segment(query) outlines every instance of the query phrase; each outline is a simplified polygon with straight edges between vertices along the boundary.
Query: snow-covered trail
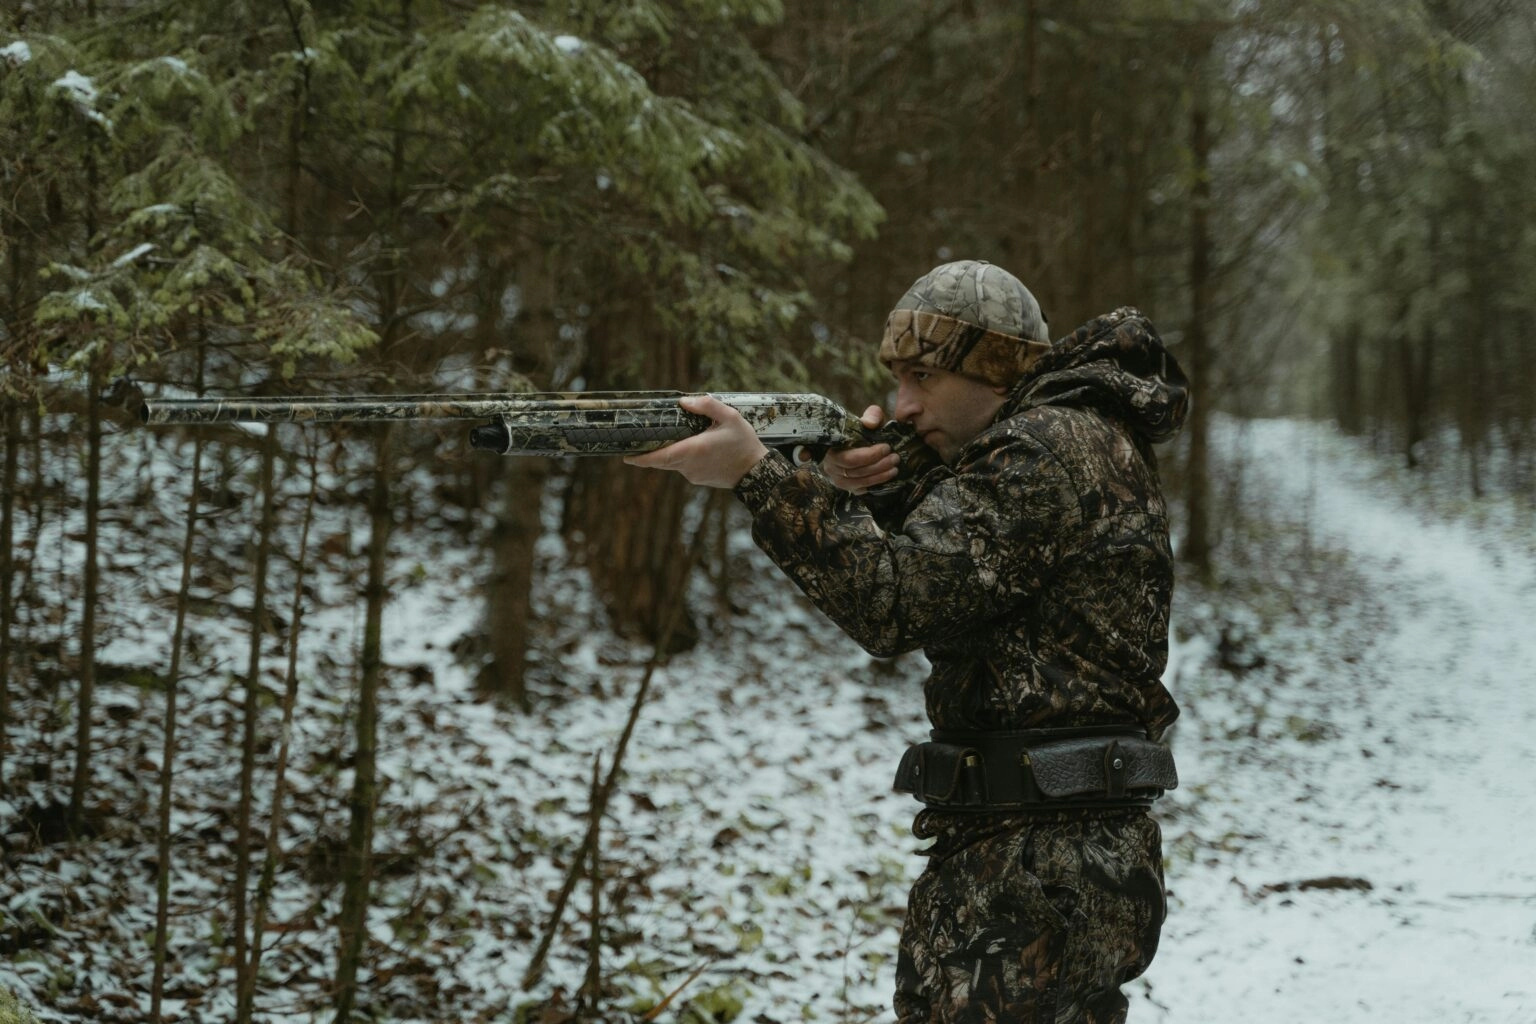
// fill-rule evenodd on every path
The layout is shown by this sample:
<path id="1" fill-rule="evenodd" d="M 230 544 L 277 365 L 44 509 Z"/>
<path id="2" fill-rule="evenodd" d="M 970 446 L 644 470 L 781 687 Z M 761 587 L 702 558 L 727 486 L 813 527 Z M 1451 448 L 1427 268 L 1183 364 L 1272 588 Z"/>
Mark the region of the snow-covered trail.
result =
<path id="1" fill-rule="evenodd" d="M 1171 914 L 1160 956 L 1139 989 L 1132 1020 L 1193 1024 L 1204 1021 L 1536 1022 L 1536 552 L 1530 531 L 1495 522 L 1473 529 L 1432 513 L 1375 461 L 1320 428 L 1274 420 L 1224 432 L 1242 445 L 1246 493 L 1276 530 L 1302 525 L 1309 543 L 1292 541 L 1295 587 L 1267 597 L 1281 612 L 1245 642 L 1234 627 L 1227 663 L 1267 662 L 1229 675 L 1210 670 L 1217 651 L 1194 642 L 1176 647 L 1172 678 L 1186 713 L 1174 740 L 1186 786 L 1162 807 L 1170 859 Z"/>

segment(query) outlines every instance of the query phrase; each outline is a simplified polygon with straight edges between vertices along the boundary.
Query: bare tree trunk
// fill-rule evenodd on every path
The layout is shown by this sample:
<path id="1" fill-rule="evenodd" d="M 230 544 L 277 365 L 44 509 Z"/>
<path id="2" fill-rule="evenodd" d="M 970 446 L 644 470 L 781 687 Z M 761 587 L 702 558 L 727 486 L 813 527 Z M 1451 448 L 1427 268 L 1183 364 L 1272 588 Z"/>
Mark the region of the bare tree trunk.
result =
<path id="1" fill-rule="evenodd" d="M 1330 210 L 1337 208 L 1341 200 L 1342 182 L 1337 148 L 1333 136 L 1332 42 L 1329 34 L 1331 26 L 1325 23 L 1315 27 L 1318 50 L 1318 68 L 1315 76 L 1318 88 L 1318 131 L 1324 176 L 1324 196 Z M 1354 360 L 1354 354 L 1345 351 L 1336 328 L 1327 337 L 1331 411 L 1345 433 L 1353 433 L 1345 425 L 1346 389 L 1355 379 L 1349 372 L 1344 359 Z"/>
<path id="2" fill-rule="evenodd" d="M 1041 89 L 1038 0 L 1025 0 L 1023 43 L 1026 69 L 1024 152 L 1021 161 L 1021 209 L 1028 217 L 1024 229 L 1022 266 L 1015 272 L 1026 282 L 1036 281 L 1042 267 L 1045 244 L 1044 228 L 1037 216 L 1039 197 L 1039 168 L 1042 158 L 1042 133 L 1039 120 Z"/>
<path id="3" fill-rule="evenodd" d="M 1406 467 L 1411 470 L 1418 468 L 1421 446 L 1426 437 L 1429 414 L 1429 383 L 1432 370 L 1433 342 L 1427 334 L 1417 345 L 1406 332 L 1397 337 L 1397 355 L 1404 421 L 1403 450 Z"/>
<path id="4" fill-rule="evenodd" d="M 102 455 L 101 398 L 104 355 L 98 353 L 93 356 L 88 377 L 87 422 L 87 452 L 86 551 L 83 578 L 80 673 L 77 707 L 76 757 L 67 820 L 70 833 L 78 834 L 83 830 L 85 793 L 89 787 L 95 676 L 95 644 L 96 610 L 99 594 L 99 536 L 100 482 Z M 84 160 L 86 183 L 83 215 L 86 252 L 93 252 L 98 246 L 98 194 L 99 172 L 94 148 L 87 150 Z M 89 0 L 89 16 L 95 20 L 95 0 Z"/>
<path id="5" fill-rule="evenodd" d="M 362 668 L 355 728 L 356 737 L 354 779 L 350 802 L 351 817 L 347 844 L 343 857 L 344 896 L 339 921 L 339 945 L 336 1011 L 336 1024 L 347 1024 L 351 1017 L 357 997 L 357 975 L 366 939 L 366 913 L 370 896 L 376 785 L 376 745 L 379 689 L 382 677 L 381 634 L 386 592 L 387 550 L 391 528 L 390 490 L 392 475 L 391 425 L 380 426 L 376 444 L 376 463 L 370 503 L 370 528 Z"/>
<path id="6" fill-rule="evenodd" d="M 158 818 L 156 898 L 156 924 L 153 943 L 153 967 L 150 1016 L 153 1024 L 161 1022 L 168 936 L 171 845 L 172 793 L 176 745 L 177 701 L 186 617 L 188 613 L 193 553 L 200 490 L 203 447 L 202 431 L 198 431 L 194 439 L 193 464 L 182 551 L 182 569 L 178 589 L 175 623 L 171 645 L 171 660 L 166 683 L 166 702 L 161 763 L 159 773 L 160 804 Z M 200 337 L 196 374 L 196 394 L 203 395 L 207 347 L 205 334 Z"/>
<path id="7" fill-rule="evenodd" d="M 722 620 L 732 614 L 732 569 L 730 555 L 731 517 L 730 492 L 720 491 L 715 493 L 722 495 L 724 499 L 714 499 L 706 506 L 701 524 L 708 522 L 711 515 L 714 521 L 715 600 L 717 613 Z"/>
<path id="8" fill-rule="evenodd" d="M 1363 430 L 1364 422 L 1361 394 L 1360 348 L 1363 340 L 1360 323 L 1352 318 L 1342 334 L 1334 333 L 1331 343 L 1333 353 L 1332 366 L 1334 374 L 1334 416 L 1342 432 L 1356 436 Z"/>
<path id="9" fill-rule="evenodd" d="M 1078 250 L 1075 257 L 1077 263 L 1073 294 L 1069 299 L 1071 307 L 1081 312 L 1075 320 L 1081 320 L 1088 310 L 1099 306 L 1095 293 L 1100 276 L 1097 247 L 1099 193 L 1104 185 L 1098 173 L 1097 125 L 1098 109 L 1084 94 L 1079 100 L 1080 105 L 1076 131 L 1081 151 L 1079 156 L 1077 209 L 1079 213 Z"/>
<path id="10" fill-rule="evenodd" d="M 1468 461 L 1468 485 L 1472 498 L 1482 498 L 1484 489 L 1482 450 L 1490 431 L 1490 416 L 1478 384 L 1488 379 L 1488 362 L 1486 354 L 1486 309 L 1480 293 L 1485 289 L 1480 285 L 1474 285 L 1472 329 L 1466 333 L 1464 345 L 1456 355 L 1458 371 L 1453 397 L 1456 404 L 1455 414 L 1461 449 Z M 1481 280 L 1483 275 L 1473 274 L 1474 280 Z"/>
<path id="11" fill-rule="evenodd" d="M 1335 44 L 1325 24 L 1318 27 L 1319 65 L 1318 78 L 1320 101 L 1320 134 L 1329 207 L 1336 219 L 1356 212 L 1358 205 L 1354 163 L 1343 163 L 1335 138 L 1333 99 L 1333 71 Z M 1363 335 L 1358 318 L 1350 314 L 1348 324 L 1342 331 L 1334 330 L 1329 339 L 1330 356 L 1329 363 L 1332 374 L 1332 413 L 1341 430 L 1349 435 L 1359 435 L 1364 425 L 1361 390 L 1360 349 Z M 1359 257 L 1353 251 L 1346 256 L 1352 279 L 1359 271 Z"/>
<path id="12" fill-rule="evenodd" d="M 594 757 L 590 789 L 589 813 L 594 816 L 589 824 L 588 859 L 588 879 L 590 888 L 589 937 L 587 952 L 587 968 L 578 997 L 578 1007 L 583 1010 L 595 1010 L 601 995 L 602 893 L 603 881 L 601 847 L 601 754 Z"/>
<path id="13" fill-rule="evenodd" d="M 298 686 L 297 657 L 302 615 L 308 545 L 318 484 L 318 448 L 312 448 L 310 456 L 310 484 L 304 516 L 296 565 L 288 641 L 288 656 L 282 711 L 281 736 L 273 785 L 273 802 L 254 911 L 248 967 L 241 976 L 237 996 L 237 1022 L 248 1024 L 252 1018 L 255 990 L 261 962 L 263 937 L 279 858 L 293 715 Z"/>
<path id="14" fill-rule="evenodd" d="M 371 897 L 372 853 L 377 797 L 377 759 L 378 699 L 383 673 L 382 650 L 382 623 L 387 594 L 388 547 L 393 523 L 390 493 L 394 468 L 392 424 L 382 424 L 374 434 L 375 462 L 369 505 L 370 533 L 358 702 L 355 721 L 354 776 L 349 802 L 349 830 L 341 864 L 344 889 L 338 921 L 338 961 L 335 988 L 336 1024 L 349 1024 L 358 996 L 357 978 L 367 945 L 367 913 Z M 405 198 L 406 136 L 401 115 L 393 126 L 389 185 L 378 234 L 388 254 L 375 276 L 380 326 L 379 353 L 387 355 L 398 339 L 405 286 L 402 264 L 401 223 Z M 412 0 L 398 0 L 398 35 L 402 40 L 414 37 Z"/>
<path id="15" fill-rule="evenodd" d="M 1209 221 L 1211 199 L 1210 140 L 1208 128 L 1208 101 L 1206 68 L 1212 43 L 1205 38 L 1195 54 L 1190 130 L 1190 142 L 1194 179 L 1191 196 L 1190 233 L 1190 318 L 1186 333 L 1184 366 L 1195 394 L 1185 428 L 1189 436 L 1188 463 L 1186 469 L 1186 535 L 1181 556 L 1200 577 L 1208 577 L 1211 567 L 1211 535 L 1208 418 L 1205 411 L 1210 403 L 1197 390 L 1211 386 L 1211 358 L 1206 322 L 1210 314 L 1211 257 L 1212 243 Z"/>
<path id="16" fill-rule="evenodd" d="M 14 509 L 21 439 L 19 402 L 7 400 L 4 405 L 5 443 L 3 484 L 0 488 L 0 795 L 8 792 L 6 777 L 6 750 L 10 717 L 11 657 L 14 618 L 13 591 Z"/>
<path id="17" fill-rule="evenodd" d="M 89 378 L 87 406 L 87 477 L 85 561 L 80 640 L 79 691 L 77 706 L 76 755 L 68 814 L 69 830 L 77 835 L 83 831 L 85 796 L 89 787 L 95 676 L 96 611 L 99 594 L 99 560 L 98 556 L 102 433 L 100 392 L 101 386 L 100 372 L 94 369 Z"/>
<path id="18" fill-rule="evenodd" d="M 20 679 L 30 680 L 35 653 L 32 648 L 33 631 L 37 623 L 37 610 L 42 603 L 36 598 L 38 565 L 40 560 L 36 539 L 41 537 L 45 520 L 47 485 L 44 454 L 45 450 L 42 411 L 36 402 L 29 403 L 26 437 L 28 441 L 30 465 L 27 500 L 23 507 L 24 511 L 30 509 L 29 535 L 33 540 L 32 552 L 16 588 L 12 614 L 17 617 L 12 629 L 21 634 L 22 640 L 15 645 L 13 657 L 17 663 L 13 670 Z M 53 751 L 51 727 L 45 724 L 44 729 L 48 734 L 46 763 L 32 767 L 34 777 L 45 777 L 52 788 Z M 45 706 L 45 723 L 57 702 L 51 694 Z M 57 675 L 53 675 L 55 681 L 49 689 L 57 693 Z"/>
<path id="19" fill-rule="evenodd" d="M 255 548 L 253 601 L 243 710 L 239 796 L 236 821 L 233 923 L 237 979 L 243 984 L 248 965 L 247 911 L 251 853 L 250 842 L 257 725 L 259 710 L 261 648 L 267 624 L 265 603 L 268 563 L 275 520 L 273 471 L 277 447 L 277 428 L 269 424 L 263 443 L 260 470 L 262 505 Z"/>
<path id="20" fill-rule="evenodd" d="M 1389 333 L 1372 339 L 1380 371 L 1370 376 L 1374 382 L 1370 408 L 1367 416 L 1373 453 L 1381 454 L 1389 451 L 1394 439 L 1394 431 L 1392 427 L 1392 395 L 1394 391 L 1391 347 L 1394 341 Z"/>
<path id="21" fill-rule="evenodd" d="M 527 652 L 531 636 L 531 595 L 534 578 L 534 550 L 542 530 L 541 505 L 552 463 L 544 458 L 505 458 L 497 468 L 502 492 L 490 538 L 491 574 L 485 589 L 489 658 L 476 679 L 481 691 L 511 701 L 525 711 L 531 708 L 525 684 Z M 522 305 L 516 320 L 514 367 L 543 387 L 549 382 L 560 325 L 554 310 L 559 299 L 550 255 L 536 249 L 515 260 Z M 486 348 L 498 344 L 496 325 L 502 294 L 508 283 L 505 266 L 486 270 L 496 286 L 487 289 L 481 317 Z"/>
<path id="22" fill-rule="evenodd" d="M 1458 395 L 1461 411 L 1461 436 L 1470 460 L 1470 489 L 1474 498 L 1482 497 L 1484 487 L 1481 458 L 1485 445 L 1500 434 L 1501 418 L 1496 408 L 1489 408 L 1484 399 L 1482 384 L 1488 380 L 1497 360 L 1490 350 L 1495 348 L 1489 337 L 1494 321 L 1494 297 L 1489 268 L 1478 268 L 1471 274 L 1472 300 L 1472 328 L 1467 349 L 1461 356 L 1463 370 Z M 1468 233 L 1465 249 L 1467 265 L 1477 268 L 1480 254 L 1477 240 L 1482 231 L 1475 230 Z M 1474 192 L 1472 200 L 1473 222 L 1479 228 L 1487 222 L 1481 195 Z"/>
<path id="23" fill-rule="evenodd" d="M 24 440 L 21 431 L 21 399 L 14 394 L 2 399 L 5 425 L 5 446 L 3 483 L 0 487 L 0 796 L 8 793 L 6 752 L 9 732 L 12 653 L 15 643 L 14 539 L 15 527 L 14 515 L 20 452 Z M 23 283 L 31 279 L 30 268 L 23 268 L 24 256 L 13 243 L 4 254 L 10 270 L 8 290 L 12 310 L 19 313 L 23 304 Z M 9 204 L 0 213 L 0 236 L 14 239 L 17 235 L 18 219 Z"/>
<path id="24" fill-rule="evenodd" d="M 531 708 L 525 684 L 526 657 L 530 636 L 534 549 L 541 532 L 540 504 L 550 467 L 548 460 L 540 458 L 505 459 L 501 508 L 491 535 L 491 553 L 494 569 L 485 591 L 491 658 L 477 681 L 481 690 L 510 700 L 525 711 Z"/>
<path id="25" fill-rule="evenodd" d="M 182 565 L 171 648 L 171 660 L 165 685 L 166 699 L 162 755 L 159 773 L 160 804 L 158 818 L 156 900 L 156 922 L 154 935 L 150 1019 L 157 1024 L 162 1020 L 162 1004 L 165 976 L 168 929 L 171 850 L 172 788 L 176 747 L 177 699 L 185 623 L 188 607 L 201 476 L 203 441 L 200 429 L 194 441 L 193 464 L 182 550 Z"/>
<path id="26" fill-rule="evenodd" d="M 617 630 L 655 642 L 659 639 L 671 597 L 686 585 L 687 571 L 680 537 L 683 513 L 692 489 L 678 474 L 635 470 L 618 460 L 590 459 L 578 462 L 568 500 L 573 503 L 566 521 L 575 528 L 574 542 Z M 615 315 L 594 329 L 593 364 L 601 366 L 640 365 L 641 386 L 674 387 L 690 378 L 685 352 L 657 340 L 661 333 L 649 331 L 644 317 L 633 311 L 615 310 Z M 690 649 L 697 641 L 697 627 L 686 613 L 671 635 L 669 653 Z"/>
<path id="27" fill-rule="evenodd" d="M 294 607 L 290 620 L 288 673 L 286 678 L 281 742 L 266 849 L 248 947 L 244 922 L 251 852 L 249 847 L 260 651 L 265 622 L 265 562 L 272 526 L 271 462 L 276 446 L 276 426 L 271 424 L 263 451 L 263 511 L 261 540 L 258 547 L 257 601 L 254 609 L 242 757 L 242 792 L 238 842 L 236 935 L 237 939 L 237 1024 L 250 1024 L 260 963 L 262 939 L 281 823 L 283 791 L 296 677 L 296 652 L 307 541 L 312 517 L 317 476 L 314 449 L 311 456 L 311 485 L 307 504 L 296 571 Z M 299 209 L 303 143 L 310 82 L 310 67 L 306 62 L 295 85 L 288 126 L 284 225 L 289 239 L 298 239 L 300 223 Z M 283 5 L 296 46 L 307 50 L 300 17 L 291 0 L 285 0 Z"/>
<path id="28" fill-rule="evenodd" d="M 1116 154 L 1124 164 L 1123 186 L 1119 192 L 1124 206 L 1113 218 L 1119 236 L 1112 247 L 1116 260 L 1116 272 L 1113 277 L 1112 305 L 1124 302 L 1117 296 L 1127 296 L 1131 302 L 1141 302 L 1142 285 L 1140 252 L 1143 244 L 1139 229 L 1143 226 L 1142 209 L 1148 189 L 1146 169 L 1147 160 L 1144 146 L 1138 143 L 1126 147 Z M 1134 112 L 1128 110 L 1121 116 L 1121 129 L 1126 138 L 1134 138 L 1138 127 Z"/>
<path id="29" fill-rule="evenodd" d="M 634 470 L 617 460 L 592 460 L 579 464 L 572 499 L 578 502 L 579 544 L 588 571 L 617 630 L 654 642 L 660 638 L 663 612 L 672 594 L 682 592 L 687 580 L 678 536 L 690 489 L 678 475 Z M 668 655 L 693 648 L 698 638 L 697 627 L 686 613 L 669 641 Z"/>

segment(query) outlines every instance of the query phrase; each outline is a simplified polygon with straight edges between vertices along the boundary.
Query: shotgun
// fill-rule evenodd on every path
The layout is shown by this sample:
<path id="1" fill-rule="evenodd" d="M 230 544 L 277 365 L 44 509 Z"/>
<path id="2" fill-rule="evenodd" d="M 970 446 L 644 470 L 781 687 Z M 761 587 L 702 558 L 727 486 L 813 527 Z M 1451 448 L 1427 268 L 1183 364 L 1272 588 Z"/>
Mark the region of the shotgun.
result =
<path id="1" fill-rule="evenodd" d="M 677 391 L 617 391 L 607 392 L 490 393 L 430 395 L 357 395 L 330 397 L 275 397 L 142 400 L 137 415 L 146 424 L 273 423 L 325 423 L 439 420 L 480 420 L 470 431 L 470 447 L 506 455 L 618 455 L 647 452 L 706 430 L 712 421 L 682 409 L 677 402 L 686 395 Z M 909 469 L 938 465 L 938 455 L 921 443 L 911 425 L 891 421 L 873 430 L 833 400 L 817 394 L 726 392 L 710 394 L 739 412 L 766 445 L 781 450 L 797 462 L 821 458 L 828 449 L 889 443 Z"/>

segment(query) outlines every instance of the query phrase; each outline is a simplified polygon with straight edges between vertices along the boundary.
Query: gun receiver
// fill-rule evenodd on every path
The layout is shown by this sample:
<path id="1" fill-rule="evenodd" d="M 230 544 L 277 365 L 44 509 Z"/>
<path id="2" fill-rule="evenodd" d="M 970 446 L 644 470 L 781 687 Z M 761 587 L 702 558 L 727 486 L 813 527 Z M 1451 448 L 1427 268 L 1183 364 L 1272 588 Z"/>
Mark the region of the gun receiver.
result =
<path id="1" fill-rule="evenodd" d="M 470 431 L 471 447 L 507 455 L 615 455 L 651 451 L 708 429 L 709 419 L 684 411 L 677 402 L 685 393 L 674 391 L 640 392 L 508 393 L 442 395 L 370 395 L 323 398 L 296 397 L 145 400 L 138 412 L 141 421 L 150 424 L 255 423 L 311 423 L 407 421 L 427 419 L 488 420 Z M 805 448 L 818 457 L 828 449 L 884 442 L 903 448 L 922 448 L 908 426 L 892 423 L 872 431 L 844 408 L 824 396 L 812 394 L 729 392 L 713 396 L 736 409 L 768 446 L 789 450 Z"/>

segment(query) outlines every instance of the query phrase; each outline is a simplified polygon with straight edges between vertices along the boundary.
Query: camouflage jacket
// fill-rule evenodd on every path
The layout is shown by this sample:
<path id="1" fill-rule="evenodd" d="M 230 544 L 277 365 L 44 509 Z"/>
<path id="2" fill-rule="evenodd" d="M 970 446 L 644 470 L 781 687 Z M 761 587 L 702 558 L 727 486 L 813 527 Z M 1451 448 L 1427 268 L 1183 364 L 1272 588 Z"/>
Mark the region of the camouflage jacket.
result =
<path id="1" fill-rule="evenodd" d="M 922 647 L 932 665 L 924 696 L 930 721 L 938 729 L 1008 729 L 1090 724 L 1142 724 L 1155 739 L 1177 717 L 1177 706 L 1162 684 L 1173 573 L 1166 509 L 1150 444 L 1174 436 L 1187 412 L 1187 381 L 1147 320 L 1135 309 L 1123 308 L 1090 322 L 1056 343 L 1011 390 L 995 422 L 961 451 L 954 462 L 906 483 L 894 508 L 881 507 L 837 489 L 813 466 L 795 468 L 778 453 L 764 458 L 741 480 L 736 493 L 753 514 L 753 538 L 818 606 L 870 653 L 882 657 Z"/>

